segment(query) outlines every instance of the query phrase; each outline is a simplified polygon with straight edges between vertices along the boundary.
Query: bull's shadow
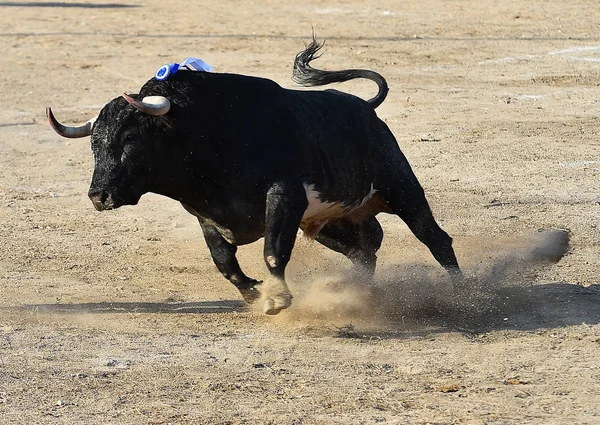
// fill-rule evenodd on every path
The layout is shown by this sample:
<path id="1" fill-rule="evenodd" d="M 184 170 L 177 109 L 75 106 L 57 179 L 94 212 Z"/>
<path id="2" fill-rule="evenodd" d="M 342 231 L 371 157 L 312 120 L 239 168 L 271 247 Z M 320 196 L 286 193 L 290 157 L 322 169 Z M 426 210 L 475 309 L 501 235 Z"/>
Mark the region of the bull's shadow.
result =
<path id="1" fill-rule="evenodd" d="M 463 288 L 454 289 L 448 280 L 423 276 L 410 278 L 388 277 L 375 282 L 373 286 L 342 277 L 326 279 L 326 285 L 312 288 L 298 297 L 298 303 L 287 313 L 300 319 L 314 317 L 341 323 L 351 323 L 357 329 L 369 330 L 367 334 L 391 338 L 458 330 L 462 332 L 478 334 L 490 331 L 507 330 L 533 331 L 543 329 L 553 329 L 585 324 L 590 325 L 600 324 L 600 284 L 584 287 L 567 283 L 551 283 L 537 284 L 507 280 L 497 281 L 471 279 Z"/>
<path id="2" fill-rule="evenodd" d="M 108 302 L 65 304 L 30 304 L 17 307 L 20 310 L 43 313 L 89 314 L 140 313 L 158 313 L 181 314 L 209 314 L 222 313 L 241 312 L 246 310 L 247 306 L 243 301 L 225 300 L 220 300 L 216 301 L 194 302 L 162 302 L 157 303 L 147 302 Z"/>
<path id="3" fill-rule="evenodd" d="M 99 9 L 122 8 L 136 8 L 141 6 L 131 4 L 113 3 L 85 3 L 81 2 L 77 3 L 57 2 L 0 2 L 0 7 L 26 7 L 65 8 L 82 8 Z"/>
<path id="4" fill-rule="evenodd" d="M 600 284 L 584 287 L 567 283 L 550 283 L 527 286 L 509 286 L 496 288 L 457 302 L 432 300 L 429 305 L 425 304 L 429 311 L 424 311 L 424 320 L 450 328 L 462 329 L 477 333 L 498 330 L 514 330 L 531 331 L 541 329 L 552 329 L 585 324 L 592 325 L 600 323 Z"/>
<path id="5" fill-rule="evenodd" d="M 388 285 L 371 288 L 366 292 L 359 293 L 360 301 L 346 302 L 343 282 L 334 290 L 328 289 L 326 297 L 335 298 L 339 295 L 340 304 L 328 306 L 324 311 L 321 307 L 313 308 L 310 300 L 301 298 L 285 314 L 297 319 L 316 318 L 333 322 L 342 320 L 355 325 L 357 329 L 368 328 L 368 334 L 389 338 L 404 337 L 457 330 L 474 334 L 502 330 L 514 330 L 529 331 L 560 328 L 585 324 L 590 325 L 600 324 L 600 284 L 584 287 L 567 283 L 549 283 L 545 284 L 504 286 L 461 291 L 452 295 L 449 290 L 440 290 L 440 285 L 429 282 L 405 286 L 400 282 L 391 289 Z M 142 313 L 181 314 L 199 314 L 240 313 L 249 311 L 246 302 L 235 300 L 218 300 L 198 302 L 108 302 L 65 304 L 31 304 L 14 307 L 5 307 L 1 310 L 16 310 L 41 313 L 88 314 Z"/>

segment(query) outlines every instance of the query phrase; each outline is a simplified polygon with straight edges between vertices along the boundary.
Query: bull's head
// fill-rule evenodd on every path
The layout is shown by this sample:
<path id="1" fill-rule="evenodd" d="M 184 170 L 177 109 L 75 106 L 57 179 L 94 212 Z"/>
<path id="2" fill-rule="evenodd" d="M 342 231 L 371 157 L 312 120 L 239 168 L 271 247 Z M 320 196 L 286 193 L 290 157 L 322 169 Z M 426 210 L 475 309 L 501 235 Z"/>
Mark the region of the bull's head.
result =
<path id="1" fill-rule="evenodd" d="M 71 127 L 58 123 L 50 108 L 45 109 L 50 124 L 59 135 L 69 138 L 79 138 L 91 135 L 91 143 L 95 164 L 91 185 L 88 194 L 96 209 L 100 211 L 117 208 L 123 205 L 135 205 L 143 194 L 148 191 L 147 183 L 151 176 L 152 165 L 154 161 L 150 146 L 156 133 L 148 123 L 148 115 L 157 116 L 165 115 L 170 110 L 170 101 L 164 96 L 147 96 L 141 101 L 124 93 L 123 96 L 113 100 L 105 106 L 97 117 L 91 119 L 81 126 Z M 132 105 L 134 109 L 127 105 Z"/>

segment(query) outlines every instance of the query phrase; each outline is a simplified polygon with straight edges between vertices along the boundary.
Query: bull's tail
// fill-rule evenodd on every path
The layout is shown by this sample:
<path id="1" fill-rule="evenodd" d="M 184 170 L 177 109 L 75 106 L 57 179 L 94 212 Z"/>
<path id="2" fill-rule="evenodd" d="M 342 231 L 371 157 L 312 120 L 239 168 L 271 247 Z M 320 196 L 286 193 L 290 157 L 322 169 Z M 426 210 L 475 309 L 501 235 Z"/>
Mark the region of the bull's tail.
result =
<path id="1" fill-rule="evenodd" d="M 311 61 L 320 57 L 319 51 L 323 46 L 325 42 L 320 42 L 313 36 L 312 42 L 302 51 L 295 56 L 292 80 L 297 83 L 303 86 L 317 86 L 326 85 L 332 83 L 342 82 L 358 78 L 364 78 L 374 81 L 378 86 L 379 90 L 376 96 L 366 101 L 376 108 L 385 100 L 389 89 L 386 81 L 383 76 L 373 71 L 360 69 L 352 69 L 336 71 L 326 71 L 313 68 L 309 65 Z"/>

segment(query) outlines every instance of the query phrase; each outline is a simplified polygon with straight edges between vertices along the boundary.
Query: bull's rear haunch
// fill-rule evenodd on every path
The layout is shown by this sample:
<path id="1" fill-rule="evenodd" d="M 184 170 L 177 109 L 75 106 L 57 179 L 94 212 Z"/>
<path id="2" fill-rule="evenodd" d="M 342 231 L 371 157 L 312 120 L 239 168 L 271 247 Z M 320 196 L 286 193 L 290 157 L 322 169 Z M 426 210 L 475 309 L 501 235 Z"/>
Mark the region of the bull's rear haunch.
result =
<path id="1" fill-rule="evenodd" d="M 379 88 L 378 95 L 367 101 L 336 90 L 304 91 L 284 89 L 271 80 L 234 74 L 182 71 L 162 81 L 149 80 L 137 94 L 120 96 L 107 104 L 97 117 L 78 127 L 68 127 L 59 123 L 48 108 L 47 113 L 52 127 L 64 137 L 83 137 L 90 135 L 95 164 L 89 195 L 97 210 L 113 209 L 125 205 L 136 205 L 143 193 L 154 192 L 179 201 L 187 211 L 197 217 L 213 259 L 220 272 L 238 288 L 245 300 L 251 303 L 259 300 L 265 313 L 274 314 L 291 305 L 292 296 L 285 282 L 285 272 L 299 228 L 322 244 L 348 257 L 356 268 L 368 276 L 374 273 L 383 232 L 376 215 L 381 212 L 397 214 L 429 249 L 438 262 L 454 277 L 460 274 L 451 239 L 436 223 L 421 187 L 389 128 L 375 113 L 375 108 L 386 98 L 387 85 L 382 75 L 365 70 L 323 71 L 309 66 L 322 45 L 314 41 L 295 58 L 294 79 L 303 85 L 314 86 L 360 78 L 375 80 Z M 237 246 L 253 242 L 265 237 L 264 260 L 270 275 L 263 283 L 245 275 L 236 260 Z"/>

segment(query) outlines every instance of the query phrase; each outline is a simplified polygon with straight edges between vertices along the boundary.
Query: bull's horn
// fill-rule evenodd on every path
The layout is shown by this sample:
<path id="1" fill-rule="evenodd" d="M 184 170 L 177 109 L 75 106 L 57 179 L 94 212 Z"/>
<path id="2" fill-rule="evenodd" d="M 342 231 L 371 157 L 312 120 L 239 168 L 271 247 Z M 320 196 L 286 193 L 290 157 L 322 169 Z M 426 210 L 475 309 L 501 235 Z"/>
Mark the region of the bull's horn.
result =
<path id="1" fill-rule="evenodd" d="M 53 129 L 60 135 L 67 138 L 78 138 L 85 137 L 91 135 L 93 125 L 96 120 L 99 116 L 96 116 L 88 121 L 84 124 L 80 126 L 74 127 L 65 126 L 56 120 L 54 116 L 50 107 L 46 107 L 46 114 L 49 122 Z"/>
<path id="2" fill-rule="evenodd" d="M 169 111 L 170 107 L 170 101 L 166 97 L 162 96 L 148 96 L 144 97 L 142 101 L 140 101 L 124 93 L 122 96 L 127 100 L 127 102 L 142 112 L 150 115 L 157 116 L 165 115 Z"/>

